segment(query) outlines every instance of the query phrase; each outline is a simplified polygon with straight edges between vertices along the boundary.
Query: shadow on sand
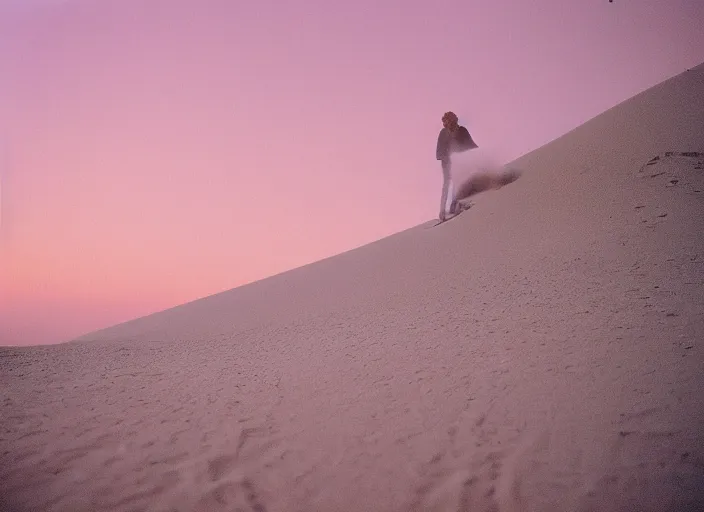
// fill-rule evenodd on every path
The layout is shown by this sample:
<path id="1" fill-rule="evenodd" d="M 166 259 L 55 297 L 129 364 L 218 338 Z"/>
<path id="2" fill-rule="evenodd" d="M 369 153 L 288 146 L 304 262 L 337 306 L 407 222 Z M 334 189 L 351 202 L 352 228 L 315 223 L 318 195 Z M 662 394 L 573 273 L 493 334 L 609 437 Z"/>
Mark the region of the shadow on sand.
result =
<path id="1" fill-rule="evenodd" d="M 462 200 L 482 192 L 498 189 L 515 181 L 521 176 L 522 172 L 516 169 L 507 169 L 499 171 L 481 171 L 473 175 L 461 184 L 458 188 L 456 195 L 456 200 Z"/>

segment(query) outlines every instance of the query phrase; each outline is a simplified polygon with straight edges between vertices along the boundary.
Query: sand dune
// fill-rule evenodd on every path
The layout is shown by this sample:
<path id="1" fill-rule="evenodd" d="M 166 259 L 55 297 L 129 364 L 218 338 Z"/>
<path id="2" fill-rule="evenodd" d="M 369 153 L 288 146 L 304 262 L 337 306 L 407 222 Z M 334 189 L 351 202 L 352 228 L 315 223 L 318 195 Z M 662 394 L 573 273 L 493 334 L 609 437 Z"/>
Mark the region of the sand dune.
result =
<path id="1" fill-rule="evenodd" d="M 0 508 L 4 511 L 606 511 L 696 511 L 704 508 L 704 235 L 704 66 L 696 67 L 623 103 L 511 164 L 524 172 L 512 185 L 474 196 L 475 206 L 452 222 L 428 229 L 430 222 L 353 251 L 293 271 L 56 346 L 1 349 L 2 433 L 0 440 Z"/>

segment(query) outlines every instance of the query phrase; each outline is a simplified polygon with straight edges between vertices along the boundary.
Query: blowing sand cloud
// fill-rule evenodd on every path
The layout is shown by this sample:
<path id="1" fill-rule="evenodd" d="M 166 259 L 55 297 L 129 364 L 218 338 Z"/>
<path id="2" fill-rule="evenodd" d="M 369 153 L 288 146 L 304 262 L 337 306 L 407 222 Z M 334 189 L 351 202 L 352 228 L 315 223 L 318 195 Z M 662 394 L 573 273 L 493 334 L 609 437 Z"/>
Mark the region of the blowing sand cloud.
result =
<path id="1" fill-rule="evenodd" d="M 521 170 L 511 166 L 504 165 L 499 156 L 499 151 L 493 148 L 480 147 L 463 153 L 459 153 L 453 156 L 453 179 L 456 188 L 455 197 L 460 201 L 479 193 L 491 190 L 496 190 L 517 180 L 522 174 Z"/>

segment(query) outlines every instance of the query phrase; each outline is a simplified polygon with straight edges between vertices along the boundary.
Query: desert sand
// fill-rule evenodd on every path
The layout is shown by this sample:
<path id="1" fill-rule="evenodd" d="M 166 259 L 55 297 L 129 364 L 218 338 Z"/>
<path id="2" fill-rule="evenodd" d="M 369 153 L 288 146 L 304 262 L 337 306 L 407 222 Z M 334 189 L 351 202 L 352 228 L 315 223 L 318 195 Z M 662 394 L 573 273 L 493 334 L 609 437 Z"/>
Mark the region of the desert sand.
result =
<path id="1" fill-rule="evenodd" d="M 0 349 L 2 395 L 0 447 L 0 509 L 4 512 L 43 511 L 267 511 L 704 511 L 704 64 L 647 90 L 512 163 L 521 177 L 504 187 L 469 187 L 473 207 L 451 221 L 434 227 L 435 219 L 366 246 L 286 273 L 54 346 Z"/>

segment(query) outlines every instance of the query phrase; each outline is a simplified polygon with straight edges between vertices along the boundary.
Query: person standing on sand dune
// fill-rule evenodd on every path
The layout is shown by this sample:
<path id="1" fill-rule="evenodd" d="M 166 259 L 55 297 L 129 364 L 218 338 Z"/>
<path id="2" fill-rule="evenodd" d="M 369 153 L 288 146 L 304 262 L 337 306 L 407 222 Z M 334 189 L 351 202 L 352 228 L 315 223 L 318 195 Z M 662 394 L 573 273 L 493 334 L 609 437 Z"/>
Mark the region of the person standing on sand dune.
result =
<path id="1" fill-rule="evenodd" d="M 450 111 L 447 111 L 442 118 L 443 127 L 440 132 L 438 137 L 436 149 L 436 159 L 441 161 L 443 174 L 443 184 L 441 198 L 441 206 L 439 218 L 441 221 L 445 221 L 448 210 L 451 214 L 457 213 L 458 203 L 455 198 L 451 172 L 451 154 L 477 148 L 468 131 L 464 126 L 460 126 L 457 115 Z"/>

